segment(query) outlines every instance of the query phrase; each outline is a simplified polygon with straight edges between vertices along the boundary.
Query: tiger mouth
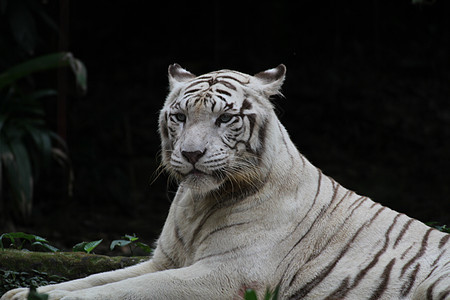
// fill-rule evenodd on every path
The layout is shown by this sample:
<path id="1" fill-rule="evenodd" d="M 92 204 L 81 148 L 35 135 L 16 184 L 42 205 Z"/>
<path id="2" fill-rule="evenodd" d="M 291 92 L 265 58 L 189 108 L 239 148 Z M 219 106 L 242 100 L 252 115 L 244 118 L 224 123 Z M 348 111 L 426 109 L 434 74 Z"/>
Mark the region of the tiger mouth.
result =
<path id="1" fill-rule="evenodd" d="M 194 167 L 187 175 L 202 176 L 208 175 L 208 174 Z"/>

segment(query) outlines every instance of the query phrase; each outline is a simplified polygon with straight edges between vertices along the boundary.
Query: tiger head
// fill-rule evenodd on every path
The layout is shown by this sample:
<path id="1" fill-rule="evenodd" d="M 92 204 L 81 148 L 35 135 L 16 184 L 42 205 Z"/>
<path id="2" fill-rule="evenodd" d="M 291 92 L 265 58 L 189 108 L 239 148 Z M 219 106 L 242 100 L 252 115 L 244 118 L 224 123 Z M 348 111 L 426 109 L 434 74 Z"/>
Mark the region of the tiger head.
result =
<path id="1" fill-rule="evenodd" d="M 224 70 L 209 73 L 198 77 L 187 71 L 177 64 L 172 64 L 168 69 L 170 90 L 159 118 L 159 128 L 162 144 L 162 162 L 165 168 L 185 186 L 204 194 L 225 186 L 234 189 L 257 185 L 262 179 L 261 170 L 264 163 L 265 142 L 269 134 L 268 124 L 274 114 L 269 97 L 278 93 L 284 80 L 286 69 L 284 65 L 259 73 L 253 76 L 234 71 Z"/>

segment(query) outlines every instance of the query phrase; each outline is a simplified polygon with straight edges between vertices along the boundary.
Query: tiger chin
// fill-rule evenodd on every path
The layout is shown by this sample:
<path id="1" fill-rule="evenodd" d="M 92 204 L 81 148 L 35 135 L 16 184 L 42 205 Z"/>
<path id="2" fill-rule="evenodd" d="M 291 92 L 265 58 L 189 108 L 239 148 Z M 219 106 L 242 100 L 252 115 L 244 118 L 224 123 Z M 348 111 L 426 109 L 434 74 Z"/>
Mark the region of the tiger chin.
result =
<path id="1" fill-rule="evenodd" d="M 168 172 L 180 182 L 152 257 L 142 264 L 63 283 L 38 288 L 38 292 L 50 294 L 50 299 L 131 299 L 240 299 L 247 287 L 255 288 L 259 297 L 263 297 L 265 290 L 279 288 L 279 299 L 450 299 L 450 235 L 438 231 L 343 187 L 309 162 L 296 148 L 275 113 L 270 98 L 279 93 L 285 77 L 286 69 L 284 65 L 251 76 L 237 71 L 223 70 L 197 76 L 175 64 L 169 67 L 169 92 L 159 118 L 162 153 L 162 163 Z M 2 296 L 1 300 L 27 299 L 28 289 L 15 289 Z"/>

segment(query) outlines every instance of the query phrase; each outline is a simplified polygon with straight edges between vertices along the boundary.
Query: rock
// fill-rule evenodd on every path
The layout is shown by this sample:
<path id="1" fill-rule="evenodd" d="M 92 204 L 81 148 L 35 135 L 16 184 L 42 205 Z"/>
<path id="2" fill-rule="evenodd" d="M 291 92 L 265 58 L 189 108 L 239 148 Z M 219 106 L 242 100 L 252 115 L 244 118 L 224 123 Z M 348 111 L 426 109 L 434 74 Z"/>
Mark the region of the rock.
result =
<path id="1" fill-rule="evenodd" d="M 35 270 L 40 272 L 44 272 L 48 274 L 61 276 L 70 279 L 74 279 L 84 277 L 94 273 L 104 272 L 121 268 L 128 266 L 134 265 L 147 259 L 147 257 L 126 257 L 118 256 L 112 257 L 101 255 L 90 254 L 79 252 L 57 252 L 53 253 L 43 252 L 32 252 L 24 250 L 18 250 L 6 249 L 3 251 L 0 250 L 0 269 L 19 271 L 17 272 Z"/>

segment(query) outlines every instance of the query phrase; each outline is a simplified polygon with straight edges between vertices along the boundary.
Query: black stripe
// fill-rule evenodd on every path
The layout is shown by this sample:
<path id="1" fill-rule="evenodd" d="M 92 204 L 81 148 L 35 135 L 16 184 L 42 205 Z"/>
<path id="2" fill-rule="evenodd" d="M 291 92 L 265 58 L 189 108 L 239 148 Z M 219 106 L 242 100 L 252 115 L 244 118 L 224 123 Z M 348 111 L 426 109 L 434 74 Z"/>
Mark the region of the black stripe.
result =
<path id="1" fill-rule="evenodd" d="M 184 95 L 186 95 L 191 94 L 197 92 L 201 90 L 202 89 L 194 89 L 186 91 L 185 90 Z"/>
<path id="2" fill-rule="evenodd" d="M 431 228 L 429 228 L 425 234 L 422 240 L 421 247 L 415 256 L 408 261 L 404 266 L 401 271 L 401 273 L 400 277 L 402 277 L 406 271 L 410 266 L 412 264 L 424 254 L 427 246 L 427 242 L 430 234 L 433 229 Z"/>
<path id="3" fill-rule="evenodd" d="M 207 74 L 201 75 L 195 78 L 195 80 L 211 80 L 209 79 L 213 78 L 214 74 L 209 73 Z"/>
<path id="4" fill-rule="evenodd" d="M 220 89 L 216 89 L 215 92 L 221 94 L 231 97 L 232 96 L 231 93 L 230 93 L 227 91 Z"/>
<path id="5" fill-rule="evenodd" d="M 259 146 L 256 150 L 256 154 L 257 154 L 259 158 L 265 152 L 266 146 L 266 137 L 268 125 L 268 121 L 266 120 L 264 120 L 261 125 L 258 131 L 258 134 Z M 248 118 L 250 123 L 254 123 L 255 121 L 254 116 L 252 115 L 247 115 Z M 261 162 L 261 159 L 259 159 L 259 162 Z"/>
<path id="6" fill-rule="evenodd" d="M 226 81 L 220 80 L 215 83 L 221 84 L 230 89 L 235 91 L 238 89 L 231 83 Z"/>
<path id="7" fill-rule="evenodd" d="M 403 284 L 401 291 L 401 296 L 403 297 L 407 296 L 410 292 L 415 282 L 416 278 L 416 276 L 420 268 L 420 264 L 417 264 L 413 271 L 411 273 L 408 277 L 408 281 Z"/>
<path id="8" fill-rule="evenodd" d="M 448 298 L 446 297 L 450 295 L 450 288 L 447 288 L 447 290 L 443 292 L 442 292 L 437 296 L 439 296 L 438 300 L 444 300 Z"/>
<path id="9" fill-rule="evenodd" d="M 209 258 L 218 256 L 222 256 L 226 254 L 232 253 L 238 250 L 242 249 L 242 246 L 238 246 L 224 251 L 217 253 L 209 254 L 204 256 L 197 259 L 196 258 L 196 262 Z"/>
<path id="10" fill-rule="evenodd" d="M 226 135 L 221 137 L 222 142 L 231 149 L 235 149 L 237 144 L 236 141 L 233 140 L 231 138 L 229 135 Z M 232 143 L 233 141 L 235 142 L 234 145 Z"/>
<path id="11" fill-rule="evenodd" d="M 387 286 L 389 282 L 391 272 L 396 259 L 394 257 L 390 262 L 385 268 L 381 276 L 383 279 L 382 281 L 372 295 L 369 300 L 376 300 L 380 298 L 382 294 L 386 291 Z"/>
<path id="12" fill-rule="evenodd" d="M 348 196 L 354 192 L 350 190 L 348 190 L 341 199 L 333 208 L 330 213 L 331 214 L 337 209 L 345 198 L 350 197 Z"/>
<path id="13" fill-rule="evenodd" d="M 226 102 L 228 101 L 224 98 L 224 97 L 220 95 L 214 94 L 214 97 L 216 97 L 220 99 L 221 101 Z"/>
<path id="14" fill-rule="evenodd" d="M 388 247 L 390 239 L 390 234 L 396 223 L 398 218 L 400 217 L 400 214 L 397 214 L 392 223 L 388 229 L 385 234 L 385 239 L 383 247 L 377 252 L 371 262 L 363 269 L 357 274 L 351 286 L 347 286 L 344 290 L 342 287 L 339 291 L 338 289 L 339 294 L 331 294 L 329 297 L 336 299 L 340 299 L 344 297 L 349 291 L 357 286 L 366 275 L 370 269 L 372 269 L 378 263 L 379 259 L 383 253 L 385 253 Z"/>
<path id="15" fill-rule="evenodd" d="M 161 122 L 160 127 L 160 131 L 163 138 L 167 139 L 169 138 L 168 127 L 167 120 L 168 122 L 168 114 L 166 111 L 164 114 L 164 117 Z"/>
<path id="16" fill-rule="evenodd" d="M 253 133 L 256 121 L 256 114 L 241 114 L 242 119 L 243 118 L 247 117 L 250 126 L 249 131 L 250 129 L 249 140 L 250 140 L 253 135 Z M 267 120 L 262 120 L 262 125 L 260 126 L 264 127 L 267 126 Z"/>
<path id="17" fill-rule="evenodd" d="M 305 234 L 295 243 L 284 257 L 282 260 L 283 261 L 301 242 L 310 232 L 313 228 L 316 222 L 322 217 L 326 210 L 326 206 L 323 206 L 319 214 L 315 220 L 313 222 Z M 297 274 L 295 274 L 291 279 L 288 285 L 291 286 L 294 281 L 295 281 Z M 295 255 L 289 263 L 287 268 L 285 272 L 287 271 L 296 258 Z M 296 229 L 298 228 L 301 223 L 301 222 L 297 225 Z"/>
<path id="18" fill-rule="evenodd" d="M 303 220 L 300 220 L 296 226 L 293 231 L 286 235 L 280 242 L 280 243 L 284 242 L 287 238 L 291 237 L 294 233 L 302 224 L 304 220 L 309 214 L 312 209 L 315 205 L 317 199 L 320 192 L 321 186 L 322 176 L 322 172 L 320 169 L 316 169 L 318 170 L 318 177 L 317 190 L 311 206 L 308 210 L 307 212 L 302 219 Z M 286 258 L 294 249 L 294 247 L 291 247 L 291 249 L 285 256 L 281 261 L 282 263 Z M 309 231 L 309 230 L 304 234 L 306 235 Z M 281 262 L 280 264 L 277 268 L 281 265 Z M 303 239 L 304 235 L 303 237 L 300 239 Z M 296 245 L 298 244 L 297 242 Z"/>
<path id="19" fill-rule="evenodd" d="M 349 207 L 350 208 L 357 203 L 358 203 L 353 209 L 350 214 L 349 217 L 354 214 L 352 213 L 359 208 L 364 202 L 368 200 L 368 198 L 364 196 L 361 196 L 361 197 L 354 201 Z"/>
<path id="20" fill-rule="evenodd" d="M 231 76 L 225 75 L 221 76 L 223 75 L 219 76 L 219 78 L 230 79 L 235 81 L 241 84 L 241 85 L 245 85 L 249 83 L 249 81 L 245 82 Z M 231 84 L 230 82 L 229 84 Z M 221 82 L 222 84 L 222 81 Z"/>
<path id="21" fill-rule="evenodd" d="M 186 86 L 186 90 L 187 90 L 195 86 L 196 85 L 203 83 L 208 83 L 208 80 L 197 80 L 193 82 L 187 87 Z"/>
<path id="22" fill-rule="evenodd" d="M 395 249 L 398 244 L 404 235 L 411 224 L 414 220 L 415 219 L 409 219 L 408 222 L 406 222 L 399 234 L 394 244 L 393 248 Z"/>
<path id="23" fill-rule="evenodd" d="M 216 105 L 216 101 L 214 99 L 210 99 L 211 107 L 211 112 L 214 112 L 214 109 Z"/>
<path id="24" fill-rule="evenodd" d="M 300 158 L 302 161 L 302 166 L 304 167 L 306 163 L 306 161 L 303 155 L 299 153 Z"/>
<path id="25" fill-rule="evenodd" d="M 404 251 L 400 257 L 401 260 L 403 260 L 409 251 L 412 249 L 413 245 L 413 244 L 411 245 Z"/>
<path id="26" fill-rule="evenodd" d="M 250 101 L 247 98 L 245 99 L 244 100 L 241 107 L 240 111 L 241 115 L 245 109 L 246 110 L 252 109 L 252 105 Z"/>
<path id="27" fill-rule="evenodd" d="M 294 157 L 290 151 L 289 150 L 287 140 L 289 140 L 289 136 L 286 141 L 286 139 L 284 131 L 282 130 L 282 126 L 279 120 L 276 121 L 278 121 L 278 125 L 279 131 L 282 137 L 283 143 L 286 148 L 287 151 L 290 156 L 291 161 L 295 161 Z"/>
<path id="28" fill-rule="evenodd" d="M 423 281 L 424 281 L 430 277 L 438 267 L 439 266 L 434 266 L 436 267 L 432 268 L 428 275 L 427 275 Z"/>
<path id="29" fill-rule="evenodd" d="M 328 204 L 327 208 L 331 206 L 337 197 L 338 192 L 340 187 L 340 185 L 336 183 L 335 185 L 335 181 L 332 178 L 328 177 L 327 178 L 331 180 L 334 190 L 334 192 L 331 200 Z"/>
<path id="30" fill-rule="evenodd" d="M 186 244 L 181 233 L 180 234 L 180 229 L 178 225 L 179 224 L 175 224 L 174 226 L 174 230 L 175 236 L 178 242 L 179 241 L 182 245 L 184 248 Z"/>
<path id="31" fill-rule="evenodd" d="M 426 300 L 433 300 L 433 290 L 434 288 L 442 279 L 447 278 L 448 278 L 448 274 L 444 274 L 437 278 L 436 280 L 432 285 L 428 287 L 426 295 Z M 450 291 L 448 292 L 441 296 L 438 300 L 445 299 L 446 294 L 448 294 Z"/>
<path id="32" fill-rule="evenodd" d="M 349 281 L 350 281 L 349 277 L 346 277 L 341 283 L 339 287 L 332 292 L 334 293 L 332 293 L 323 300 L 330 300 L 343 299 L 348 292 L 349 290 Z"/>
<path id="33" fill-rule="evenodd" d="M 375 206 L 379 205 L 379 203 L 375 202 L 368 208 L 371 209 L 375 207 Z"/>
<path id="34" fill-rule="evenodd" d="M 219 205 L 219 203 L 216 203 L 216 204 L 212 206 L 209 210 L 209 211 L 204 214 L 202 219 L 195 229 L 192 234 L 192 237 L 196 237 L 202 229 L 204 225 L 211 216 L 216 212 Z M 191 239 L 189 245 L 188 244 L 189 249 L 193 247 L 192 246 L 194 241 L 194 239 Z"/>
<path id="35" fill-rule="evenodd" d="M 249 224 L 255 221 L 248 221 L 246 222 L 242 222 L 226 225 L 215 229 L 208 233 L 199 243 L 200 244 L 204 242 L 207 239 L 213 235 L 219 232 L 233 227 L 238 226 Z"/>
<path id="36" fill-rule="evenodd" d="M 308 263 L 313 260 L 318 256 L 327 248 L 334 238 L 332 235 L 322 247 L 323 248 L 319 250 L 321 251 L 316 251 L 316 253 L 310 256 L 306 262 L 304 263 Z M 353 210 L 350 215 L 349 214 L 343 222 L 342 221 L 338 228 L 335 229 L 335 232 L 339 232 L 347 223 L 348 219 L 350 219 L 352 214 L 353 214 L 354 210 Z M 338 187 L 337 185 L 336 188 Z"/>
<path id="37" fill-rule="evenodd" d="M 160 242 L 157 246 L 158 248 L 161 252 L 168 260 L 170 264 L 168 267 L 166 264 L 165 269 L 175 268 L 179 266 L 178 265 L 175 261 L 163 248 L 161 243 Z"/>
<path id="38" fill-rule="evenodd" d="M 300 299 L 305 296 L 314 288 L 322 282 L 329 274 L 333 270 L 337 264 L 350 248 L 350 246 L 356 239 L 363 229 L 365 229 L 370 226 L 373 222 L 386 207 L 381 207 L 374 215 L 370 220 L 365 223 L 367 224 L 362 225 L 353 236 L 347 243 L 340 252 L 333 262 L 332 262 L 327 266 L 313 279 L 307 283 L 298 290 L 292 295 L 288 299 Z M 294 276 L 301 275 L 298 271 Z M 291 280 L 292 285 L 293 280 Z"/>
<path id="39" fill-rule="evenodd" d="M 358 203 L 359 203 L 360 206 L 362 204 L 358 202 L 361 202 L 359 201 L 365 202 L 361 200 L 363 200 L 363 199 L 368 197 L 364 196 L 360 196 L 360 197 L 352 202 L 352 203 L 348 208 L 350 209 L 351 208 Z"/>
<path id="40" fill-rule="evenodd" d="M 445 250 L 440 253 L 440 254 L 435 260 L 432 264 L 431 266 L 433 266 L 437 265 L 438 261 L 439 262 L 443 255 L 446 251 L 447 250 Z"/>
<path id="41" fill-rule="evenodd" d="M 439 249 L 443 247 L 449 240 L 450 236 L 450 234 L 445 235 L 443 238 L 442 237 L 439 243 Z"/>

